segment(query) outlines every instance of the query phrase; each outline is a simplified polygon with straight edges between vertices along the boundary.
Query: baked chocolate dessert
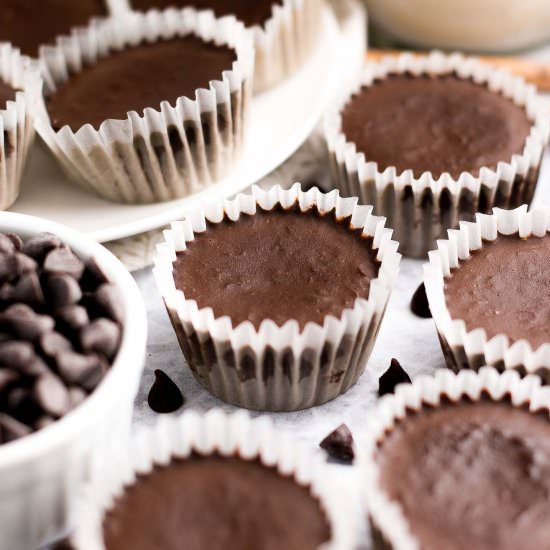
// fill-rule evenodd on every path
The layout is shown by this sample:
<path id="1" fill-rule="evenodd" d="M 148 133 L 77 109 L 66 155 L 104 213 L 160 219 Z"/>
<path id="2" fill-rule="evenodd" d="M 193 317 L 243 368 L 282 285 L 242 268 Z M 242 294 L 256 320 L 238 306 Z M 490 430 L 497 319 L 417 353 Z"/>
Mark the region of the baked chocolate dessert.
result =
<path id="1" fill-rule="evenodd" d="M 293 479 L 279 475 L 275 469 L 265 467 L 260 462 L 214 456 L 204 457 L 196 454 L 183 460 L 174 460 L 167 467 L 156 467 L 151 474 L 142 476 L 117 499 L 105 518 L 103 525 L 106 550 L 148 550 L 159 547 L 164 550 L 197 549 L 225 550 L 229 548 L 260 548 L 264 550 L 286 549 L 291 550 L 315 550 L 330 539 L 330 527 L 318 501 L 311 495 L 308 489 L 297 484 Z"/>
<path id="2" fill-rule="evenodd" d="M 180 8 L 189 7 L 193 7 L 197 9 L 212 9 L 218 17 L 229 15 L 234 15 L 248 27 L 256 26 L 263 26 L 272 16 L 273 7 L 277 5 L 282 5 L 282 0 L 175 0 L 131 0 L 131 4 L 134 9 L 146 11 L 153 8 L 160 9 L 165 9 L 171 7 L 176 7 Z"/>
<path id="3" fill-rule="evenodd" d="M 248 320 L 258 329 L 263 320 L 271 319 L 279 326 L 292 319 L 296 319 L 302 329 L 308 322 L 322 323 L 328 314 L 339 318 L 344 309 L 353 307 L 357 298 L 368 299 L 371 280 L 377 277 L 379 265 L 372 249 L 372 238 L 362 236 L 362 230 L 350 230 L 350 218 L 337 220 L 333 212 L 321 216 L 315 208 L 303 213 L 297 208 L 287 210 L 277 208 L 271 211 L 259 210 L 255 215 L 242 215 L 235 223 L 226 218 L 219 224 L 209 223 L 205 232 L 197 233 L 185 251 L 179 252 L 172 268 L 176 287 L 184 292 L 186 299 L 195 300 L 200 308 L 211 307 L 216 317 L 228 315 L 234 326 Z"/>
<path id="4" fill-rule="evenodd" d="M 399 504 L 414 537 L 422 548 L 432 549 L 461 550 L 465 548 L 512 550 L 523 548 L 538 550 L 547 548 L 550 535 L 550 527 L 547 520 L 550 514 L 550 423 L 547 415 L 536 415 L 505 402 L 497 402 L 486 399 L 478 402 L 462 401 L 451 404 L 442 404 L 434 408 L 426 406 L 414 414 L 410 413 L 391 430 L 381 443 L 376 458 L 379 467 L 381 487 L 391 500 Z"/>
<path id="5" fill-rule="evenodd" d="M 74 132 L 88 122 L 97 129 L 106 119 L 125 119 L 129 111 L 141 112 L 148 107 L 158 110 L 163 100 L 175 106 L 177 98 L 184 96 L 193 99 L 198 88 L 208 88 L 210 80 L 221 80 L 223 71 L 231 69 L 236 57 L 236 52 L 228 47 L 206 42 L 193 35 L 146 43 L 119 51 L 113 52 L 72 76 L 47 99 L 47 106 L 53 128 L 58 130 L 67 124 Z"/>
<path id="6" fill-rule="evenodd" d="M 491 91 L 484 85 L 460 78 L 454 74 L 413 76 L 408 74 L 394 74 L 363 88 L 351 98 L 342 111 L 342 130 L 348 141 L 356 144 L 358 152 L 364 153 L 367 161 L 377 162 L 379 171 L 394 166 L 399 174 L 411 168 L 416 178 L 428 170 L 436 178 L 447 171 L 454 178 L 458 178 L 463 171 L 477 175 L 482 167 L 496 168 L 499 162 L 509 162 L 514 154 L 521 154 L 532 126 L 525 109 L 502 95 Z"/>
<path id="7" fill-rule="evenodd" d="M 57 36 L 68 34 L 72 27 L 87 25 L 90 19 L 95 16 L 107 16 L 107 11 L 104 0 L 0 0 L 0 41 L 10 42 L 21 50 L 23 54 L 34 57 L 38 56 L 39 46 L 54 44 Z"/>
<path id="8" fill-rule="evenodd" d="M 488 338 L 504 333 L 512 342 L 525 338 L 534 349 L 550 341 L 549 323 L 550 315 L 550 272 L 548 268 L 550 257 L 550 235 L 522 239 L 517 236 L 499 235 L 495 241 L 485 241 L 481 249 L 472 253 L 471 257 L 461 262 L 459 267 L 452 270 L 451 276 L 446 279 L 444 290 L 448 309 L 452 318 L 464 320 L 469 331 L 482 327 L 486 331 Z"/>

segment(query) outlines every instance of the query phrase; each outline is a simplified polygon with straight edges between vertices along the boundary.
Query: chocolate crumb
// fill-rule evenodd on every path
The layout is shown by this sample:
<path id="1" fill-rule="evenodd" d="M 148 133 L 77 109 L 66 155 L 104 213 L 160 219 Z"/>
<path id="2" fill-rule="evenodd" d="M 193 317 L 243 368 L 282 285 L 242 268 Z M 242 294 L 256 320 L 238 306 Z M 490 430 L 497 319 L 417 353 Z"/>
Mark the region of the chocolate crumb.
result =
<path id="1" fill-rule="evenodd" d="M 334 458 L 343 462 L 352 463 L 354 459 L 353 437 L 351 432 L 346 424 L 342 424 L 321 441 L 320 447 L 324 449 L 330 457 Z"/>
<path id="2" fill-rule="evenodd" d="M 410 307 L 412 312 L 417 316 L 423 318 L 431 318 L 431 313 L 426 295 L 425 286 L 423 282 L 417 289 L 414 294 L 411 301 Z"/>
<path id="3" fill-rule="evenodd" d="M 403 383 L 411 383 L 411 379 L 402 367 L 397 359 L 393 358 L 388 369 L 379 379 L 379 391 L 378 389 L 379 397 L 394 392 L 396 385 Z"/>
<path id="4" fill-rule="evenodd" d="M 155 375 L 155 380 L 148 394 L 148 404 L 153 411 L 159 413 L 172 413 L 179 409 L 184 404 L 184 399 L 180 390 L 167 374 L 157 368 L 154 373 Z"/>

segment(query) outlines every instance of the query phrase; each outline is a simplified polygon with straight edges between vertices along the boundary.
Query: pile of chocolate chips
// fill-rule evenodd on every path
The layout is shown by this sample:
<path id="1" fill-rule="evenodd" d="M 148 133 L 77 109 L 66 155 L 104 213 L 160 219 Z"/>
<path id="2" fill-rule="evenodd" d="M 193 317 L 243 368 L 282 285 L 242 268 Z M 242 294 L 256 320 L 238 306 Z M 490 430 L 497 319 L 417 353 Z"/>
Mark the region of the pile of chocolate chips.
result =
<path id="1" fill-rule="evenodd" d="M 121 336 L 123 306 L 116 290 L 93 261 L 86 264 L 54 234 L 40 234 L 24 242 L 17 234 L 0 234 L 0 444 L 12 441 L 47 426 L 80 404 L 97 386 L 108 369 L 118 350 Z"/>

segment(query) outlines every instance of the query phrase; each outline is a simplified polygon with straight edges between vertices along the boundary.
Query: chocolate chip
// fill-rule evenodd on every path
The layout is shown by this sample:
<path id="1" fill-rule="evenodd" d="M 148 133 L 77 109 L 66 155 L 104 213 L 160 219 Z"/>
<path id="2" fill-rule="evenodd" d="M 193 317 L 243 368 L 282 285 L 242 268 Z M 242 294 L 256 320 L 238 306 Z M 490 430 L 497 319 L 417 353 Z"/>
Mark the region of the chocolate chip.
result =
<path id="1" fill-rule="evenodd" d="M 11 254 L 15 253 L 16 249 L 14 243 L 7 235 L 0 233 L 0 252 L 2 253 Z"/>
<path id="2" fill-rule="evenodd" d="M 17 282 L 12 288 L 9 298 L 11 300 L 26 303 L 26 304 L 39 305 L 44 303 L 44 297 L 37 272 L 30 272 L 22 275 Z"/>
<path id="3" fill-rule="evenodd" d="M 19 341 L 8 341 L 6 342 L 0 343 L 0 364 L 6 365 L 12 368 L 19 370 L 28 365 L 35 357 L 34 349 L 31 343 Z"/>
<path id="4" fill-rule="evenodd" d="M 101 285 L 108 282 L 107 278 L 98 264 L 94 257 L 86 263 L 86 268 L 81 281 L 82 286 L 88 290 L 95 290 Z"/>
<path id="5" fill-rule="evenodd" d="M 83 328 L 80 334 L 80 342 L 83 351 L 100 353 L 110 359 L 112 359 L 118 349 L 120 338 L 120 329 L 118 324 L 108 319 L 101 318 L 94 321 L 87 326 Z"/>
<path id="6" fill-rule="evenodd" d="M 39 356 L 35 356 L 30 362 L 20 369 L 21 373 L 32 378 L 35 378 L 45 373 L 51 372 L 48 366 Z"/>
<path id="7" fill-rule="evenodd" d="M 45 257 L 51 250 L 62 246 L 62 241 L 56 236 L 48 233 L 44 233 L 39 235 L 34 236 L 24 243 L 22 250 L 25 254 L 31 257 L 35 260 L 41 263 Z"/>
<path id="8" fill-rule="evenodd" d="M 16 253 L 14 257 L 15 261 L 15 271 L 17 275 L 21 275 L 25 273 L 36 271 L 37 267 L 37 263 L 33 259 L 26 255 L 21 253 Z"/>
<path id="9" fill-rule="evenodd" d="M 182 394 L 177 385 L 171 379 L 168 375 L 158 368 L 154 373 L 155 380 L 148 394 L 148 403 L 151 409 L 158 413 L 171 413 L 177 411 L 184 403 L 184 399 Z"/>
<path id="10" fill-rule="evenodd" d="M 58 321 L 59 322 L 66 327 L 76 332 L 89 323 L 89 317 L 85 308 L 78 305 L 72 305 L 70 306 L 66 306 L 60 309 L 56 310 L 55 315 Z"/>
<path id="11" fill-rule="evenodd" d="M 35 430 L 39 430 L 44 428 L 54 423 L 56 419 L 50 416 L 46 415 L 45 415 L 43 416 L 42 416 L 35 422 L 33 426 Z"/>
<path id="12" fill-rule="evenodd" d="M 68 388 L 69 395 L 70 411 L 79 405 L 86 399 L 87 395 L 81 388 L 75 386 Z"/>
<path id="13" fill-rule="evenodd" d="M 0 413 L 0 428 L 1 438 L 3 442 L 10 442 L 21 438 L 30 434 L 32 430 L 24 424 L 12 417 L 4 413 Z"/>
<path id="14" fill-rule="evenodd" d="M 96 302 L 104 313 L 113 320 L 121 324 L 123 323 L 124 317 L 124 308 L 119 290 L 117 290 L 115 286 L 109 283 L 105 283 L 98 288 L 94 295 Z"/>
<path id="15" fill-rule="evenodd" d="M 417 289 L 414 294 L 411 301 L 410 307 L 412 312 L 419 317 L 424 318 L 431 318 L 431 313 L 427 299 L 424 283 L 422 283 Z"/>
<path id="16" fill-rule="evenodd" d="M 53 331 L 42 334 L 39 340 L 39 347 L 44 354 L 49 357 L 55 357 L 62 352 L 72 350 L 72 345 L 70 341 L 58 332 Z"/>
<path id="17" fill-rule="evenodd" d="M 57 275 L 66 274 L 77 280 L 81 278 L 85 267 L 83 262 L 68 248 L 58 248 L 49 252 L 46 257 L 43 264 L 43 268 L 46 272 Z"/>
<path id="18" fill-rule="evenodd" d="M 74 278 L 65 274 L 60 275 L 55 275 L 49 278 L 48 285 L 49 297 L 54 309 L 58 309 L 70 305 L 76 304 L 82 297 L 82 292 L 78 283 Z"/>
<path id="19" fill-rule="evenodd" d="M 11 384 L 19 379 L 20 376 L 18 372 L 11 369 L 7 368 L 0 367 L 0 393 Z"/>
<path id="20" fill-rule="evenodd" d="M 394 392 L 396 385 L 403 383 L 411 383 L 411 379 L 401 366 L 397 359 L 393 358 L 391 362 L 390 366 L 386 372 L 379 378 L 379 397 Z"/>
<path id="21" fill-rule="evenodd" d="M 351 463 L 354 459 L 353 437 L 351 432 L 346 424 L 342 424 L 321 441 L 320 447 L 324 449 L 330 457 L 334 458 L 343 462 Z"/>
<path id="22" fill-rule="evenodd" d="M 41 334 L 51 331 L 55 324 L 54 319 L 48 316 L 36 314 L 30 307 L 21 303 L 13 305 L 6 309 L 2 316 L 2 321 L 8 325 L 16 336 L 21 339 L 31 341 L 37 340 Z"/>
<path id="23" fill-rule="evenodd" d="M 106 369 L 105 365 L 97 355 L 85 355 L 70 351 L 66 351 L 59 354 L 56 359 L 58 371 L 65 382 L 72 385 L 78 385 L 89 391 L 95 388 L 101 379 Z"/>
<path id="24" fill-rule="evenodd" d="M 9 254 L 4 252 L 0 252 L 0 284 L 11 281 L 17 276 L 16 263 L 15 254 Z"/>
<path id="25" fill-rule="evenodd" d="M 20 236 L 14 233 L 6 233 L 5 236 L 9 238 L 12 242 L 14 246 L 16 251 L 21 251 L 23 246 L 23 242 Z"/>
<path id="26" fill-rule="evenodd" d="M 47 413 L 55 417 L 59 417 L 68 412 L 70 405 L 68 390 L 59 378 L 52 373 L 48 373 L 39 377 L 34 386 L 33 391 L 35 399 L 41 408 Z"/>

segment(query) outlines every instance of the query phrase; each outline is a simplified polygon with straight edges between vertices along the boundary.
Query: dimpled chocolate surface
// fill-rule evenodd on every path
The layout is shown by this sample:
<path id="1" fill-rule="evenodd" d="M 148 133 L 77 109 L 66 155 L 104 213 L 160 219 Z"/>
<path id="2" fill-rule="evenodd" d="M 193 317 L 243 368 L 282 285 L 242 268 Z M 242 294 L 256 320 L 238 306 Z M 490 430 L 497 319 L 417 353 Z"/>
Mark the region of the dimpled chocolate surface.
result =
<path id="1" fill-rule="evenodd" d="M 194 7 L 198 9 L 212 9 L 218 17 L 229 15 L 234 15 L 240 20 L 244 22 L 246 26 L 252 26 L 256 25 L 263 26 L 272 16 L 273 5 L 282 5 L 282 0 L 132 0 L 133 9 L 146 10 L 153 8 L 162 9 L 170 7 Z"/>
<path id="2" fill-rule="evenodd" d="M 24 54 L 37 57 L 40 45 L 54 44 L 57 36 L 69 34 L 71 27 L 87 25 L 91 17 L 98 16 L 105 16 L 107 13 L 104 2 L 99 0 L 0 0 L 0 41 L 8 41 L 21 49 Z"/>
<path id="3" fill-rule="evenodd" d="M 173 106 L 180 95 L 194 99 L 197 88 L 208 88 L 210 80 L 221 80 L 223 71 L 231 69 L 236 57 L 235 51 L 227 47 L 205 42 L 193 35 L 151 43 L 146 43 L 115 52 L 75 74 L 48 99 L 48 109 L 54 128 L 58 129 L 68 124 L 74 132 L 88 122 L 96 128 L 106 119 L 125 119 L 129 111 L 142 112 L 147 106 L 159 110 L 162 101 L 167 101 Z"/>
<path id="4" fill-rule="evenodd" d="M 481 167 L 496 167 L 499 161 L 509 162 L 514 154 L 522 152 L 530 130 L 531 124 L 524 109 L 501 95 L 491 92 L 484 86 L 450 75 L 414 77 L 406 75 L 393 75 L 369 87 L 365 87 L 348 102 L 342 113 L 343 131 L 348 140 L 356 144 L 359 151 L 365 153 L 366 160 L 377 162 L 380 170 L 394 165 L 400 173 L 410 168 L 417 177 L 429 170 L 436 178 L 446 171 L 456 178 L 464 171 L 477 175 Z"/>
<path id="5" fill-rule="evenodd" d="M 421 547 L 428 550 L 480 550 L 485 549 L 516 550 L 522 548 L 533 550 L 547 549 L 550 536 L 550 426 L 547 415 L 543 418 L 506 404 L 485 400 L 477 403 L 461 402 L 456 405 L 443 405 L 435 409 L 426 408 L 400 422 L 383 442 L 377 458 L 381 471 L 381 484 L 392 500 L 400 504 L 415 537 L 419 539 Z"/>
<path id="6" fill-rule="evenodd" d="M 103 523 L 106 550 L 150 550 L 154 548 L 166 550 L 198 550 L 257 549 L 314 550 L 330 539 L 330 529 L 318 502 L 312 497 L 307 489 L 256 462 L 246 462 L 237 458 L 205 457 L 193 456 L 183 461 L 173 462 L 168 467 L 157 468 L 150 476 L 143 476 L 120 497 Z"/>
<path id="7" fill-rule="evenodd" d="M 286 211 L 279 208 L 272 211 L 259 210 L 252 216 L 243 214 L 237 222 L 225 220 L 219 224 L 209 224 L 205 232 L 197 234 L 186 250 L 178 253 L 173 270 L 176 287 L 184 292 L 186 299 L 195 299 L 200 307 L 212 307 L 217 317 L 229 315 L 234 326 L 249 319 L 257 328 L 264 319 L 270 319 L 281 325 L 291 319 L 296 319 L 302 328 L 308 321 L 322 323 L 325 316 L 330 314 L 339 317 L 344 309 L 352 307 L 357 297 L 368 298 L 371 280 L 377 276 L 378 266 L 372 247 L 372 239 L 361 237 L 361 230 L 349 230 L 349 219 L 336 221 L 333 213 L 320 217 L 315 209 L 304 213 L 295 209 Z"/>
<path id="8" fill-rule="evenodd" d="M 0 109 L 5 109 L 7 101 L 11 100 L 15 100 L 15 95 L 16 93 L 14 89 L 9 85 L 0 80 Z"/>
<path id="9" fill-rule="evenodd" d="M 452 271 L 451 277 L 446 280 L 444 292 L 451 317 L 464 320 L 469 331 L 478 328 L 484 328 L 489 338 L 499 334 L 505 334 L 513 341 L 527 339 L 534 349 L 550 340 L 550 272 L 548 268 L 550 260 L 550 235 L 542 238 L 532 237 L 526 240 L 520 239 L 516 236 L 500 236 L 496 241 L 485 242 L 481 250 L 472 253 L 470 258 L 460 263 L 460 267 Z"/>

